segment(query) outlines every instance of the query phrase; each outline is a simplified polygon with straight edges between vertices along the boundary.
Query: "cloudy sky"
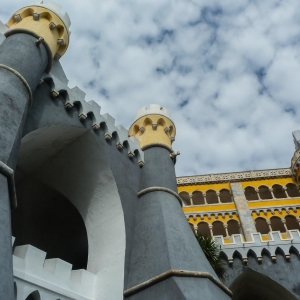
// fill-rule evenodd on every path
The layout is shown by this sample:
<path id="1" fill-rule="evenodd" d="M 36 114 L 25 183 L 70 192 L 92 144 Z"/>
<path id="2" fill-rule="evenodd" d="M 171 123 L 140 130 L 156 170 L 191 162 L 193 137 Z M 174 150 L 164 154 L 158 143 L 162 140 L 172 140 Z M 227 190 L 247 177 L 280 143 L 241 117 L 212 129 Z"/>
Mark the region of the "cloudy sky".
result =
<path id="1" fill-rule="evenodd" d="M 61 62 L 70 81 L 69 87 L 77 86 L 86 92 L 86 100 L 94 100 L 102 106 L 101 112 L 111 114 L 116 120 L 116 125 L 121 124 L 128 129 L 139 107 L 155 102 L 169 109 L 177 128 L 177 136 L 173 148 L 181 153 L 176 166 L 178 176 L 272 168 L 289 167 L 294 150 L 291 132 L 300 128 L 300 33 L 300 0 L 277 1 L 273 0 L 117 0 L 88 0 L 84 1 L 56 0 L 69 14 L 72 22 L 71 44 Z M 27 0 L 3 0 L 0 10 L 0 19 L 5 23 L 15 10 L 31 2 Z"/>

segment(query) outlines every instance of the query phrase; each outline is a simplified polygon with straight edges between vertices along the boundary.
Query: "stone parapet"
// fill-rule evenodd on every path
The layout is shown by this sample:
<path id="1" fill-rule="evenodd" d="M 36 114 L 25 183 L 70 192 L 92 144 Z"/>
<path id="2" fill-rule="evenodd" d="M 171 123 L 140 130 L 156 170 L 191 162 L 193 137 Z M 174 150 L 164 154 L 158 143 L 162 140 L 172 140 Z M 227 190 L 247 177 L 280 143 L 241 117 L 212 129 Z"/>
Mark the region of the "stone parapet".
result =
<path id="1" fill-rule="evenodd" d="M 218 245 L 219 244 L 229 263 L 232 264 L 234 257 L 238 257 L 243 260 L 244 264 L 247 264 L 248 256 L 252 254 L 256 257 L 259 263 L 263 262 L 262 261 L 262 255 L 265 254 L 271 258 L 273 262 L 276 262 L 276 254 L 279 253 L 284 255 L 287 261 L 289 261 L 291 252 L 296 252 L 298 255 L 300 251 L 300 235 L 299 230 L 289 230 L 288 232 L 289 238 L 283 239 L 279 231 L 275 231 L 269 232 L 269 240 L 263 240 L 261 233 L 251 233 L 252 241 L 244 241 L 242 235 L 238 234 L 233 235 L 230 237 L 231 241 L 230 243 L 225 242 L 223 236 L 214 236 L 214 239 Z"/>
<path id="2" fill-rule="evenodd" d="M 94 299 L 96 280 L 97 275 L 91 273 L 85 270 L 72 270 L 72 265 L 60 259 L 45 259 L 47 253 L 30 245 L 23 245 L 15 248 L 13 255 L 13 267 L 14 277 L 17 284 L 18 299 L 25 299 L 28 295 L 36 290 L 50 292 L 61 299 L 81 299 L 83 300 Z"/>

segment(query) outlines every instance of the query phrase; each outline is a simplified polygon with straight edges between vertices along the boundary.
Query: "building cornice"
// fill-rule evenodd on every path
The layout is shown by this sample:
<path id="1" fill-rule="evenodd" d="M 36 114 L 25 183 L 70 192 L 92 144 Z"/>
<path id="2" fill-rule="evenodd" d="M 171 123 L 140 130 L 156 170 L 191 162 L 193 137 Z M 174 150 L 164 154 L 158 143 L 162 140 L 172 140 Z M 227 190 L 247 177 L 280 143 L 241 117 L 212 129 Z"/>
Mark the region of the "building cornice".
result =
<path id="1" fill-rule="evenodd" d="M 278 178 L 283 178 L 292 177 L 292 173 L 290 168 L 281 168 L 279 169 L 257 170 L 253 171 L 235 172 L 229 173 L 209 174 L 203 175 L 187 176 L 177 177 L 177 185 L 179 186 L 194 185 L 198 185 L 212 183 L 235 182 L 256 180 Z"/>

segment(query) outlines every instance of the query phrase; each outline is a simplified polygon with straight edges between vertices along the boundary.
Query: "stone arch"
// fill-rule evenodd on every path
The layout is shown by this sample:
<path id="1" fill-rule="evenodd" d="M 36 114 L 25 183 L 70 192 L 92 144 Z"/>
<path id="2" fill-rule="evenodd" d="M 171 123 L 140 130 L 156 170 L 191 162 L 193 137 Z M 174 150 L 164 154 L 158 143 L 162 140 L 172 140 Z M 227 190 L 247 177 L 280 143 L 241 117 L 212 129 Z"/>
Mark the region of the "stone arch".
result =
<path id="1" fill-rule="evenodd" d="M 224 224 L 220 221 L 214 221 L 212 225 L 213 225 L 213 234 L 214 236 L 221 235 L 224 237 L 226 237 L 226 232 L 224 226 Z"/>
<path id="2" fill-rule="evenodd" d="M 271 225 L 272 229 L 272 231 L 275 231 L 286 232 L 286 230 L 282 222 L 281 218 L 277 216 L 274 216 L 270 218 Z"/>
<path id="3" fill-rule="evenodd" d="M 197 233 L 202 235 L 205 236 L 211 236 L 210 230 L 209 228 L 209 224 L 205 222 L 200 222 L 199 224 L 198 222 L 197 228 L 198 226 Z"/>
<path id="4" fill-rule="evenodd" d="M 232 282 L 229 288 L 233 293 L 233 300 L 266 300 L 264 299 L 281 300 L 283 299 L 288 300 L 296 300 L 297 298 L 281 285 L 276 282 L 269 277 L 258 272 L 250 268 L 247 268 Z"/>
<path id="5" fill-rule="evenodd" d="M 274 184 L 273 187 L 272 185 L 274 197 L 279 199 L 282 198 L 287 198 L 287 197 L 284 190 L 282 186 L 278 184 Z"/>
<path id="6" fill-rule="evenodd" d="M 204 205 L 205 203 L 203 193 L 200 191 L 194 191 L 192 194 L 192 200 L 194 205 Z"/>
<path id="7" fill-rule="evenodd" d="M 40 294 L 38 290 L 37 290 L 33 292 L 29 295 L 27 297 L 25 300 L 41 300 Z"/>
<path id="8" fill-rule="evenodd" d="M 183 191 L 179 193 L 179 195 L 182 200 L 184 206 L 190 206 L 191 204 L 190 200 L 189 193 L 185 191 Z"/>
<path id="9" fill-rule="evenodd" d="M 215 190 L 209 189 L 211 190 L 206 191 L 206 198 L 207 204 L 215 204 L 219 202 L 218 199 L 218 198 L 217 194 Z"/>
<path id="10" fill-rule="evenodd" d="M 245 196 L 248 201 L 259 200 L 257 193 L 254 187 L 250 186 L 247 186 L 245 189 Z"/>
<path id="11" fill-rule="evenodd" d="M 258 187 L 260 198 L 264 200 L 267 199 L 273 199 L 273 197 L 269 188 L 270 187 L 264 186 L 266 185 L 262 185 Z"/>
<path id="12" fill-rule="evenodd" d="M 88 253 L 87 270 L 102 277 L 99 287 L 104 293 L 113 294 L 112 298 L 123 295 L 124 285 L 124 273 L 118 271 L 124 269 L 126 242 L 124 217 L 122 205 L 116 181 L 104 152 L 100 146 L 96 136 L 90 131 L 84 128 L 79 128 L 68 126 L 51 126 L 38 129 L 25 135 L 22 140 L 16 174 L 16 184 L 28 178 L 38 183 L 45 185 L 61 194 L 71 202 L 80 214 L 85 224 L 88 240 Z M 114 290 L 111 292 L 111 278 L 114 278 L 113 282 Z"/>
<path id="13" fill-rule="evenodd" d="M 286 223 L 286 225 L 289 231 L 290 230 L 296 229 L 300 230 L 300 227 L 298 222 L 295 216 L 293 215 L 289 215 L 285 217 Z"/>
<path id="14" fill-rule="evenodd" d="M 239 225 L 238 221 L 234 220 L 230 220 L 227 222 L 228 228 L 227 227 L 229 236 L 231 236 L 233 234 L 240 234 Z"/>
<path id="15" fill-rule="evenodd" d="M 259 217 L 255 219 L 255 225 L 257 232 L 260 232 L 262 234 L 268 234 L 270 230 L 270 229 L 265 218 Z"/>
<path id="16" fill-rule="evenodd" d="M 225 203 L 231 203 L 232 201 L 232 199 L 230 191 L 227 189 L 223 189 L 221 190 L 220 191 L 220 202 Z"/>
<path id="17" fill-rule="evenodd" d="M 287 185 L 286 183 L 287 193 L 289 196 L 290 197 L 300 197 L 300 194 L 298 189 L 296 185 L 297 184 L 292 183 L 288 183 Z"/>

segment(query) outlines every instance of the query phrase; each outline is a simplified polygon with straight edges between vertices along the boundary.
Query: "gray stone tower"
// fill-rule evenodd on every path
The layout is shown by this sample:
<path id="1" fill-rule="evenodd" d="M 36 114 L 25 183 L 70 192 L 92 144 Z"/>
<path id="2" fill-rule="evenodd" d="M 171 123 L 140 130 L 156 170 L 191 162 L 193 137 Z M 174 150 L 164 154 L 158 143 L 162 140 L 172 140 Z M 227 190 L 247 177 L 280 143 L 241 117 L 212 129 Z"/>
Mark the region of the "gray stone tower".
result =
<path id="1" fill-rule="evenodd" d="M 0 295 L 6 295 L 5 299 L 14 299 L 13 290 L 11 247 L 11 230 L 10 209 L 16 207 L 16 200 L 14 180 L 14 172 L 18 156 L 19 148 L 25 121 L 33 101 L 33 94 L 44 72 L 50 72 L 53 58 L 63 55 L 68 45 L 70 20 L 67 15 L 60 15 L 58 6 L 53 4 L 43 5 L 41 0 L 40 3 L 25 7 L 17 11 L 7 23 L 8 29 L 5 34 L 6 38 L 0 48 L 0 97 L 1 101 L 0 118 L 0 141 L 1 145 L 0 158 L 0 226 L 0 276 L 1 280 L 0 287 Z"/>
<path id="2" fill-rule="evenodd" d="M 129 135 L 134 135 L 140 142 L 141 148 L 144 152 L 146 163 L 142 170 L 140 185 L 139 198 L 137 205 L 136 219 L 129 277 L 125 296 L 131 299 L 230 299 L 231 292 L 215 278 L 217 277 L 200 248 L 181 209 L 181 201 L 177 193 L 177 187 L 174 167 L 177 153 L 172 150 L 171 145 L 175 138 L 176 129 L 168 111 L 158 105 L 150 105 L 150 109 L 143 108 L 139 110 L 137 117 L 129 131 Z"/>

